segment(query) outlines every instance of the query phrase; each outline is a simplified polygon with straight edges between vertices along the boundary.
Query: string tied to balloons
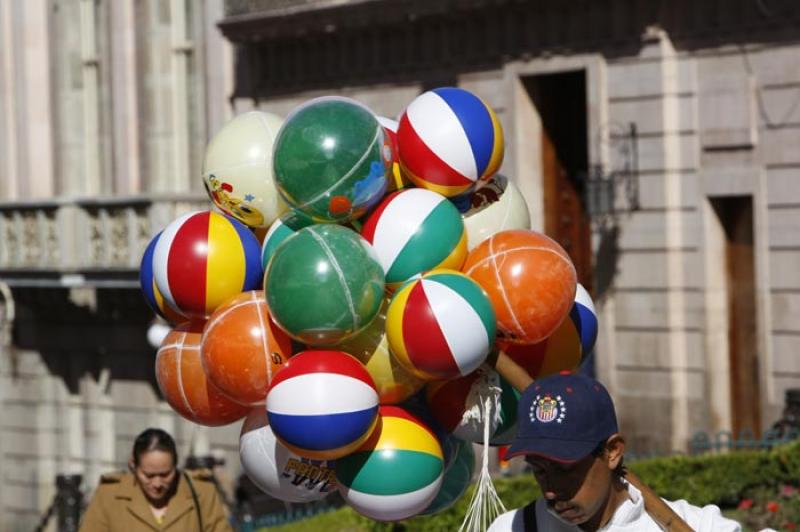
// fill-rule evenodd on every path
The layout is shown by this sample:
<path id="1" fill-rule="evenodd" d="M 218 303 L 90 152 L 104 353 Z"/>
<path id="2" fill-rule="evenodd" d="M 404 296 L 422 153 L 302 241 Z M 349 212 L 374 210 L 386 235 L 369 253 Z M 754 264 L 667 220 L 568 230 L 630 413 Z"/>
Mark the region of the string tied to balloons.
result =
<path id="1" fill-rule="evenodd" d="M 478 378 L 472 385 L 465 400 L 465 411 L 462 417 L 462 424 L 466 424 L 477 433 L 482 432 L 483 426 L 496 427 L 503 421 L 500 400 L 502 389 L 498 373 L 487 366 L 483 365 L 476 370 Z M 491 400 L 488 409 L 484 406 L 487 399 Z"/>
<path id="2" fill-rule="evenodd" d="M 480 374 L 478 379 L 472 387 L 467 398 L 466 411 L 462 419 L 471 423 L 482 424 L 483 432 L 483 446 L 481 471 L 471 501 L 464 519 L 458 532 L 484 532 L 499 514 L 506 512 L 506 508 L 497 493 L 492 481 L 489 471 L 489 451 L 490 427 L 495 426 L 501 415 L 500 403 L 501 389 L 498 374 L 483 365 L 479 370 Z"/>

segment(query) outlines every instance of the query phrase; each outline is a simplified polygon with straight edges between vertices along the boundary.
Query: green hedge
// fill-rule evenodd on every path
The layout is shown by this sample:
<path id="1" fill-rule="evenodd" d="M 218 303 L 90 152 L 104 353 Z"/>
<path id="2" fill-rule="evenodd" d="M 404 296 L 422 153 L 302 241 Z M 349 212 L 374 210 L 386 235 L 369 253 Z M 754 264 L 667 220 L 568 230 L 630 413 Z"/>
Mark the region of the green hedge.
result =
<path id="1" fill-rule="evenodd" d="M 628 465 L 648 485 L 661 496 L 669 500 L 684 499 L 696 505 L 716 504 L 724 508 L 735 506 L 742 497 L 762 488 L 775 487 L 784 482 L 796 484 L 800 481 L 800 440 L 766 451 L 739 451 L 727 454 L 696 456 L 674 456 L 637 461 Z M 458 530 L 469 505 L 473 488 L 472 488 L 451 508 L 434 516 L 423 516 L 396 523 L 381 523 L 362 517 L 349 508 L 344 508 L 325 514 L 270 530 L 285 532 L 309 532 L 323 530 L 334 532 L 404 532 L 408 530 L 427 532 L 441 532 Z M 519 508 L 540 495 L 538 487 L 529 473 L 514 477 L 493 479 L 498 494 L 508 509 Z"/>

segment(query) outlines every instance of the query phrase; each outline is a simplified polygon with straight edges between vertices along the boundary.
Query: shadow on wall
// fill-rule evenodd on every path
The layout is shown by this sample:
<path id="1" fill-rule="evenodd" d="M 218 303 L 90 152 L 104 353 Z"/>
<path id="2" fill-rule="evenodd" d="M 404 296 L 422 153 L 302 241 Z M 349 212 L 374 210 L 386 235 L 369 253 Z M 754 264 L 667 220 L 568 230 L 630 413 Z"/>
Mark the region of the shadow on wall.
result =
<path id="1" fill-rule="evenodd" d="M 595 273 L 594 299 L 597 301 L 602 301 L 613 285 L 614 280 L 618 272 L 620 256 L 619 251 L 619 244 L 620 230 L 617 223 L 602 226 L 598 232 L 599 244 L 597 248 L 595 259 Z"/>
<path id="2" fill-rule="evenodd" d="M 147 331 L 154 315 L 147 306 L 139 290 L 130 289 L 52 288 L 14 288 L 14 296 L 18 307 L 14 330 L 14 342 L 17 349 L 38 351 L 50 374 L 61 378 L 71 393 L 78 393 L 80 380 L 87 373 L 97 379 L 102 369 L 109 368 L 112 380 L 129 380 L 147 382 L 160 395 L 155 378 L 155 349 L 147 342 Z"/>

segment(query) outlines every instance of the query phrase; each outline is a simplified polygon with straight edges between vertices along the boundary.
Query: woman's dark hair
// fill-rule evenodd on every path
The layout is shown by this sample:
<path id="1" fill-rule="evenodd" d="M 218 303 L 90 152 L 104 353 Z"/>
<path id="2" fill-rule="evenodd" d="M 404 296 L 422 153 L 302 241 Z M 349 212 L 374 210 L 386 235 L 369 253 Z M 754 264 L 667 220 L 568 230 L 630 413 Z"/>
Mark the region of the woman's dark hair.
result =
<path id="1" fill-rule="evenodd" d="M 169 453 L 172 456 L 174 465 L 178 464 L 177 454 L 175 441 L 166 431 L 156 428 L 148 428 L 136 437 L 133 448 L 133 457 L 134 465 L 138 466 L 142 455 L 151 451 L 157 450 Z"/>

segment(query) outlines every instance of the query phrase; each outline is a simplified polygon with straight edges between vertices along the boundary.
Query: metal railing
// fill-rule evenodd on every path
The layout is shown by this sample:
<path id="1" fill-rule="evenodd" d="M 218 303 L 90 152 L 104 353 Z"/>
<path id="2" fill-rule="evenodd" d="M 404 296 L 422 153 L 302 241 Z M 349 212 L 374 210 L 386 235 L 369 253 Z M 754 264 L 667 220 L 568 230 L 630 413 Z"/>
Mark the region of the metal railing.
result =
<path id="1" fill-rule="evenodd" d="M 57 475 L 56 480 L 56 492 L 50 505 L 41 518 L 34 532 L 43 532 L 54 515 L 57 517 L 57 532 L 77 532 L 80 522 L 80 517 L 84 507 L 83 493 L 80 488 L 82 480 L 82 475 Z"/>
<path id="2" fill-rule="evenodd" d="M 689 445 L 691 454 L 695 455 L 711 452 L 721 452 L 741 450 L 754 450 L 769 449 L 777 445 L 784 444 L 800 437 L 800 428 L 794 428 L 790 430 L 770 429 L 759 438 L 748 428 L 735 435 L 730 431 L 719 431 L 712 435 L 702 431 L 696 432 L 691 439 Z"/>

